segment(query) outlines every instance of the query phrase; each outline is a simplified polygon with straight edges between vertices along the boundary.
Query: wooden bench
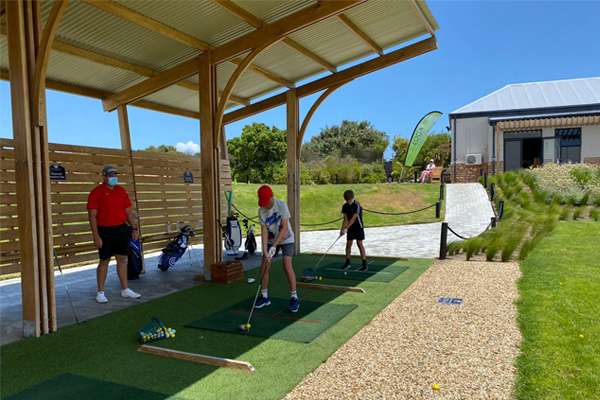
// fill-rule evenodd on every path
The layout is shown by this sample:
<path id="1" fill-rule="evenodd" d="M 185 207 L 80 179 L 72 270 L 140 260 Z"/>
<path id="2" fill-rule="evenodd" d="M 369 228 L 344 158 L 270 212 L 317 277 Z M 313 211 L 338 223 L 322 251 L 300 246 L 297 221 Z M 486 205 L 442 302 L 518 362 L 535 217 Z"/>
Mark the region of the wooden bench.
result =
<path id="1" fill-rule="evenodd" d="M 441 182 L 441 177 L 443 172 L 443 168 L 441 167 L 434 167 L 430 175 L 430 182 L 435 182 L 433 181 Z"/>

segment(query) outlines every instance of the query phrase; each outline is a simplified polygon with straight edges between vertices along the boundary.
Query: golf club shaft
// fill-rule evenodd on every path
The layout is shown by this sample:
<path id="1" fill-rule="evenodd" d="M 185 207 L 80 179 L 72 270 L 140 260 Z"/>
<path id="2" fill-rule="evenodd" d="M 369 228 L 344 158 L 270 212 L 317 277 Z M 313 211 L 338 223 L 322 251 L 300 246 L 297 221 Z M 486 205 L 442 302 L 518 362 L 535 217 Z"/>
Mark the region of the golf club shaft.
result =
<path id="1" fill-rule="evenodd" d="M 262 288 L 262 282 L 266 273 L 266 272 L 270 267 L 270 260 L 265 268 L 263 272 L 262 270 L 260 282 L 259 281 L 257 291 L 255 295 L 255 296 L 250 313 L 246 324 L 247 326 L 250 322 L 257 299 L 260 292 Z M 261 267 L 262 269 L 262 264 Z"/>
<path id="2" fill-rule="evenodd" d="M 316 268 L 318 267 L 324 258 L 328 254 L 331 249 L 337 242 L 342 236 L 343 235 L 339 235 L 335 240 L 329 247 L 326 251 L 325 254 L 323 254 L 317 263 L 315 267 Z"/>

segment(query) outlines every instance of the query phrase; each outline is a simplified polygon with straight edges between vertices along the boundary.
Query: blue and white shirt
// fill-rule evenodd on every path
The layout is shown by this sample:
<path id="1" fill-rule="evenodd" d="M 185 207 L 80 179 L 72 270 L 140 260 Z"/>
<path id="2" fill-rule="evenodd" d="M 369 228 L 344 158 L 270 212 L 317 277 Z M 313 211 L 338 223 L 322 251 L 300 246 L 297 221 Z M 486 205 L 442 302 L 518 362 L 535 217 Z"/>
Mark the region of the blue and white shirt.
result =
<path id="1" fill-rule="evenodd" d="M 278 199 L 274 199 L 274 204 L 272 208 L 259 208 L 258 213 L 261 224 L 266 226 L 268 231 L 268 242 L 271 243 L 278 237 L 282 221 L 282 220 L 287 219 L 288 223 L 288 230 L 287 235 L 280 244 L 285 244 L 294 243 L 294 232 L 293 232 L 290 220 L 291 215 L 286 203 Z"/>

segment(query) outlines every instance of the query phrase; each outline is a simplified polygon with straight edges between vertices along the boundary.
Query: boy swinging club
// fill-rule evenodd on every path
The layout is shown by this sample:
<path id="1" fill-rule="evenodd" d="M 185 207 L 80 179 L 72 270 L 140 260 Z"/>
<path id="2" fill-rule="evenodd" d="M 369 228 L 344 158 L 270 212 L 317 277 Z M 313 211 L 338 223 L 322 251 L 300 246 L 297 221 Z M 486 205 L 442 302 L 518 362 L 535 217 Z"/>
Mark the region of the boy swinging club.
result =
<path id="1" fill-rule="evenodd" d="M 353 241 L 355 240 L 361 256 L 362 264 L 358 271 L 364 272 L 368 270 L 367 263 L 366 252 L 363 243 L 365 236 L 362 214 L 362 208 L 359 202 L 354 198 L 354 194 L 352 190 L 346 190 L 343 195 L 345 202 L 342 208 L 342 213 L 344 218 L 340 233 L 340 237 L 347 233 L 346 252 L 346 259 L 342 269 L 347 271 L 351 265 L 350 259 Z"/>
<path id="2" fill-rule="evenodd" d="M 293 313 L 298 312 L 300 304 L 296 289 L 296 279 L 292 264 L 292 258 L 295 254 L 294 245 L 294 233 L 290 221 L 290 212 L 285 202 L 275 198 L 272 189 L 267 185 L 263 185 L 258 190 L 259 217 L 261 226 L 261 232 L 262 252 L 263 256 L 261 266 L 261 276 L 263 276 L 261 287 L 261 294 L 254 307 L 258 309 L 272 305 L 268 296 L 269 270 L 272 259 L 278 250 L 282 251 L 283 259 L 283 266 L 288 280 L 290 293 L 290 301 L 288 306 L 288 310 Z"/>

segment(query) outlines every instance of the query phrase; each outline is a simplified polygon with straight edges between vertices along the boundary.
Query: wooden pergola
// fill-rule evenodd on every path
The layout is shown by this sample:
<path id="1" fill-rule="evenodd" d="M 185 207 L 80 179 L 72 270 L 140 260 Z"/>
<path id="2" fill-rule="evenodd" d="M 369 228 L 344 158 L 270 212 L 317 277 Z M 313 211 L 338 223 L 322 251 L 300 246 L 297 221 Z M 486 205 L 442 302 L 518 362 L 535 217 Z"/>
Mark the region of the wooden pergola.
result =
<path id="1" fill-rule="evenodd" d="M 48 169 L 48 149 L 45 94 L 47 88 L 101 99 L 105 111 L 118 111 L 123 147 L 131 149 L 127 106 L 132 105 L 200 120 L 204 247 L 204 266 L 218 261 L 222 258 L 219 225 L 219 162 L 223 140 L 224 125 L 283 104 L 287 106 L 288 198 L 296 237 L 300 238 L 299 156 L 301 143 L 309 121 L 319 106 L 336 89 L 358 77 L 436 49 L 435 30 L 439 28 L 423 0 L 343 0 L 327 1 L 301 0 L 274 2 L 219 0 L 160 2 L 98 0 L 66 1 L 9 0 L 0 2 L 0 53 L 9 55 L 0 59 L 0 78 L 10 80 L 15 151 L 24 330 L 26 336 L 46 334 L 57 329 L 53 273 L 53 250 Z M 301 123 L 299 112 L 299 99 L 323 91 Z M 275 95 L 259 101 L 253 100 L 278 91 Z M 338 67 L 353 64 L 344 70 Z"/>

